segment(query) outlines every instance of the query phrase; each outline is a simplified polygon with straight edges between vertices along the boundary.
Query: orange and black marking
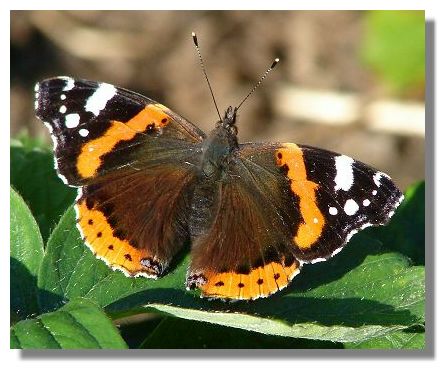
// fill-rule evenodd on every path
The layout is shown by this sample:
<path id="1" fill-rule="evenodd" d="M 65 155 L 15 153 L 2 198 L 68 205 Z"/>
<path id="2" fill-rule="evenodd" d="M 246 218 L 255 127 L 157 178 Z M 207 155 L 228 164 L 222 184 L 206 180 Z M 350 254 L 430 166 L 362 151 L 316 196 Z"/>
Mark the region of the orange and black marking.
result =
<path id="1" fill-rule="evenodd" d="M 111 268 L 120 270 L 129 276 L 142 276 L 154 278 L 161 274 L 161 266 L 153 258 L 146 249 L 142 249 L 135 248 L 128 240 L 120 238 L 102 210 L 89 203 L 87 199 L 81 198 L 76 206 L 77 216 L 77 225 L 85 242 L 89 247 L 97 258 L 104 260 Z"/>
<path id="2" fill-rule="evenodd" d="M 132 140 L 138 134 L 146 132 L 155 132 L 167 126 L 172 121 L 167 112 L 167 108 L 160 104 L 149 104 L 132 118 L 125 122 L 115 120 L 111 121 L 109 128 L 99 137 L 89 141 L 82 145 L 77 160 L 76 166 L 79 176 L 84 179 L 95 177 L 98 170 L 101 166 L 103 162 L 102 157 L 111 152 L 119 143 Z"/>
<path id="3" fill-rule="evenodd" d="M 281 262 L 273 262 L 251 269 L 247 273 L 231 272 L 214 273 L 208 272 L 191 275 L 188 279 L 188 286 L 192 288 L 200 287 L 203 297 L 242 300 L 252 300 L 261 297 L 266 297 L 282 289 L 288 285 L 295 275 L 299 273 L 300 269 L 300 264 L 296 259 L 289 263 Z"/>
<path id="4" fill-rule="evenodd" d="M 290 183 L 290 188 L 292 192 L 299 200 L 299 207 L 298 211 L 301 213 L 302 221 L 295 230 L 293 242 L 303 251 L 311 248 L 321 237 L 326 221 L 324 216 L 317 204 L 317 192 L 318 184 L 308 179 L 302 149 L 295 144 L 287 143 L 279 147 L 275 152 L 275 157 L 276 163 L 285 173 Z"/>

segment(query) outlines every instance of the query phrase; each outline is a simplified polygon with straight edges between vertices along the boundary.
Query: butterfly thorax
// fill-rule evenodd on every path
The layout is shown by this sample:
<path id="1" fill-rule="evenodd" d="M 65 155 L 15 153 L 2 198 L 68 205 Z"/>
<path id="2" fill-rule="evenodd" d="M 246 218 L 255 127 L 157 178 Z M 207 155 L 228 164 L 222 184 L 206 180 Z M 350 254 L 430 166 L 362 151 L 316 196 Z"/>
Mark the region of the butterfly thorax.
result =
<path id="1" fill-rule="evenodd" d="M 238 149 L 237 131 L 236 122 L 236 108 L 229 107 L 226 111 L 223 119 L 217 122 L 215 128 L 206 139 L 203 144 L 202 167 L 203 174 L 207 177 L 219 176 L 227 165 L 234 150 Z"/>

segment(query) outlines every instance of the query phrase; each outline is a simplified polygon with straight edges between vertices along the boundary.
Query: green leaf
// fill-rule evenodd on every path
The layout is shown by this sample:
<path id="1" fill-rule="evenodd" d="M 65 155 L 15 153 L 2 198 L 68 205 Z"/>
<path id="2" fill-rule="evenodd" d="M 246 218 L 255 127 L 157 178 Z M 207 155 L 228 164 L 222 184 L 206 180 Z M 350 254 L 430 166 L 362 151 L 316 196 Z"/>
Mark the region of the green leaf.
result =
<path id="1" fill-rule="evenodd" d="M 412 332 L 405 330 L 391 333 L 387 335 L 365 341 L 358 343 L 346 343 L 344 348 L 357 349 L 425 349 L 425 332 Z"/>
<path id="2" fill-rule="evenodd" d="M 366 231 L 370 236 L 382 241 L 386 247 L 399 252 L 407 256 L 417 265 L 425 265 L 425 182 L 421 182 L 409 187 L 405 194 L 405 199 L 400 206 L 388 225 L 385 227 L 367 229 Z"/>
<path id="3" fill-rule="evenodd" d="M 39 276 L 39 285 L 42 291 L 40 302 L 42 308 L 51 310 L 66 301 L 76 297 L 84 297 L 94 300 L 116 318 L 142 311 L 154 311 L 186 319 L 208 322 L 265 334 L 341 342 L 357 342 L 380 336 L 424 322 L 424 267 L 410 266 L 409 259 L 398 253 L 389 252 L 381 247 L 381 243 L 360 234 L 354 237 L 342 253 L 326 262 L 306 266 L 290 287 L 267 299 L 261 299 L 251 302 L 242 302 L 229 303 L 198 298 L 198 292 L 185 291 L 184 286 L 188 257 L 178 260 L 175 268 L 166 276 L 157 280 L 127 278 L 120 272 L 110 270 L 102 261 L 95 259 L 91 252 L 83 245 L 75 225 L 74 211 L 72 207 L 64 216 L 50 238 Z M 54 299 L 47 299 L 44 293 L 54 293 Z"/>
<path id="4" fill-rule="evenodd" d="M 122 349 L 127 347 L 116 328 L 103 311 L 94 304 L 86 300 L 79 299 L 71 302 L 55 312 L 44 314 L 34 319 L 25 320 L 18 323 L 12 327 L 10 332 L 11 338 L 10 344 L 11 348 L 34 349 L 53 348 L 70 349 L 100 348 L 111 349 Z"/>
<path id="5" fill-rule="evenodd" d="M 167 298 L 172 287 L 180 286 L 180 291 L 184 292 L 184 275 L 185 263 L 171 272 L 168 276 L 155 281 L 142 278 L 128 278 L 122 273 L 118 271 L 113 271 L 101 261 L 95 258 L 91 252 L 83 243 L 75 224 L 75 213 L 72 206 L 62 218 L 60 222 L 48 240 L 46 251 L 39 274 L 38 282 L 40 290 L 40 297 L 39 301 L 42 311 L 51 311 L 63 305 L 66 301 L 75 297 L 85 297 L 96 301 L 100 306 L 105 307 L 128 296 L 135 296 L 138 292 L 152 289 L 164 296 L 163 287 L 167 289 Z M 130 303 L 126 310 L 135 306 L 143 301 L 142 295 L 135 304 Z"/>
<path id="6" fill-rule="evenodd" d="M 379 75 L 397 92 L 401 92 L 411 88 L 423 88 L 425 81 L 425 11 L 385 11 L 370 11 L 366 13 L 364 25 L 364 38 L 362 44 L 362 54 L 365 61 Z"/>
<path id="7" fill-rule="evenodd" d="M 24 199 L 29 206 L 39 226 L 43 239 L 46 241 L 51 231 L 59 221 L 60 217 L 72 203 L 75 197 L 75 189 L 67 187 L 57 176 L 54 166 L 54 159 L 52 151 L 43 149 L 39 143 L 31 140 L 23 140 L 13 140 L 10 149 L 10 164 L 11 184 Z"/>
<path id="8" fill-rule="evenodd" d="M 192 321 L 183 319 L 165 318 L 147 338 L 140 347 L 145 348 L 156 349 L 160 348 L 183 349 L 200 348 L 213 349 L 229 348 L 233 349 L 248 348 L 280 348 L 284 349 L 297 348 L 343 348 L 342 344 L 321 341 L 298 339 L 262 334 L 244 330 L 226 327 L 214 324 Z"/>
<path id="9" fill-rule="evenodd" d="M 37 276 L 39 267 L 43 257 L 43 241 L 38 226 L 29 209 L 22 198 L 12 188 L 10 191 L 10 274 L 11 316 L 13 321 L 24 319 L 39 312 L 37 301 Z"/>
<path id="10" fill-rule="evenodd" d="M 20 147 L 28 151 L 36 149 L 39 149 L 48 151 L 48 146 L 44 139 L 40 137 L 33 137 L 29 135 L 26 131 L 21 131 L 15 138 L 11 138 L 10 141 L 10 146 L 15 147 Z"/>
<path id="11" fill-rule="evenodd" d="M 123 319 L 117 319 L 113 321 L 118 328 L 122 337 L 125 341 L 130 349 L 134 349 L 141 348 L 141 344 L 146 340 L 149 333 L 154 331 L 159 324 L 166 318 L 164 316 L 157 314 L 150 314 L 144 313 L 121 318 Z"/>

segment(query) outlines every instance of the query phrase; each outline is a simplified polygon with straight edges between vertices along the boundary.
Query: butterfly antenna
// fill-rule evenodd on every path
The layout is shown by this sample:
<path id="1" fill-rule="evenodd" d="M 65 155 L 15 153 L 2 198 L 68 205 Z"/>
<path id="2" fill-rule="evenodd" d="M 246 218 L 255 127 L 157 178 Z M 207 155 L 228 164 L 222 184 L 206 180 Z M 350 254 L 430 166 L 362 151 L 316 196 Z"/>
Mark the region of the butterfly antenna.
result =
<path id="1" fill-rule="evenodd" d="M 194 31 L 193 33 L 192 31 L 192 37 L 199 57 L 202 70 L 204 74 L 210 91 L 213 99 L 214 104 L 218 114 L 220 121 L 222 121 L 222 120 L 216 101 L 214 94 L 207 75 L 202 56 L 199 48 L 197 36 Z"/>
<path id="2" fill-rule="evenodd" d="M 241 102 L 236 109 L 237 111 L 241 106 L 256 89 L 261 85 L 263 81 L 272 69 L 276 66 L 279 61 L 279 58 L 276 58 L 271 65 L 266 71 L 256 84 L 252 89 Z"/>

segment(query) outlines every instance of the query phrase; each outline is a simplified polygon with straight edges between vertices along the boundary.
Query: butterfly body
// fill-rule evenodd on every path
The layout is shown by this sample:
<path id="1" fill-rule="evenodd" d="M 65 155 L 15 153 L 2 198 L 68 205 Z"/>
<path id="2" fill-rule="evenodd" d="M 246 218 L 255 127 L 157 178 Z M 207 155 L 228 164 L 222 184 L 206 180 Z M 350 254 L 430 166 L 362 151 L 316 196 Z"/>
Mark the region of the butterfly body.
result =
<path id="1" fill-rule="evenodd" d="M 61 77 L 44 80 L 36 85 L 36 114 L 49 128 L 54 144 L 55 166 L 61 179 L 67 184 L 79 188 L 76 202 L 77 226 L 85 243 L 98 258 L 129 276 L 159 277 L 167 273 L 172 260 L 187 244 L 191 244 L 191 260 L 186 279 L 186 288 L 200 288 L 203 296 L 227 299 L 254 299 L 268 296 L 288 285 L 304 264 L 325 260 L 341 250 L 354 233 L 368 226 L 386 224 L 404 197 L 387 175 L 347 156 L 316 148 L 288 143 L 239 143 L 237 137 L 237 109 L 229 107 L 208 136 L 192 124 L 163 105 L 136 93 L 104 83 Z"/>

